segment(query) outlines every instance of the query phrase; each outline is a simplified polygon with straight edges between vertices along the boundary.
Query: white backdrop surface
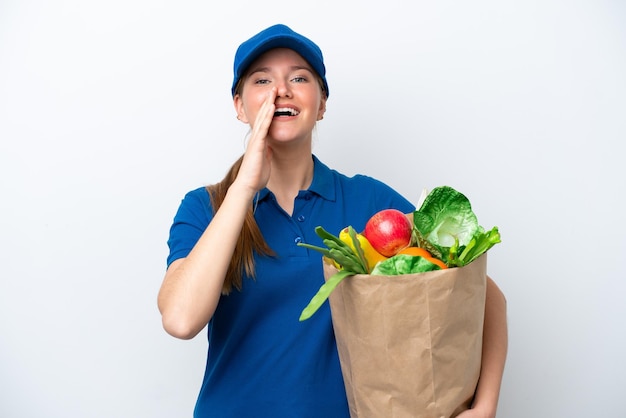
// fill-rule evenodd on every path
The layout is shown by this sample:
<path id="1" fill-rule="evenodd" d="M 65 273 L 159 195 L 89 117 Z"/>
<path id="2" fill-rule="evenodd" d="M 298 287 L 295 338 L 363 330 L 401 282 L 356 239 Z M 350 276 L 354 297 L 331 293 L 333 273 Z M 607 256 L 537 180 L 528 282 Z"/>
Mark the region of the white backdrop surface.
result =
<path id="1" fill-rule="evenodd" d="M 244 148 L 245 127 L 236 120 L 229 92 L 234 51 L 240 42 L 268 25 L 282 22 L 315 40 L 324 51 L 331 93 L 326 116 L 319 126 L 313 150 L 324 162 L 348 174 L 360 172 L 380 178 L 416 202 L 422 189 L 448 184 L 468 195 L 483 226 L 499 226 L 504 241 L 490 252 L 489 271 L 506 294 L 509 306 L 510 346 L 498 416 L 508 418 L 626 416 L 622 403 L 626 372 L 625 198 L 626 82 L 626 4 L 618 0 L 426 1 L 263 3 L 247 0 L 233 2 L 116 0 L 106 2 L 2 0 L 0 8 L 0 414 L 4 418 L 133 417 L 190 417 L 202 377 L 206 346 L 204 332 L 192 341 L 177 341 L 162 330 L 155 298 L 164 273 L 168 228 L 181 198 L 187 190 L 218 180 Z"/>

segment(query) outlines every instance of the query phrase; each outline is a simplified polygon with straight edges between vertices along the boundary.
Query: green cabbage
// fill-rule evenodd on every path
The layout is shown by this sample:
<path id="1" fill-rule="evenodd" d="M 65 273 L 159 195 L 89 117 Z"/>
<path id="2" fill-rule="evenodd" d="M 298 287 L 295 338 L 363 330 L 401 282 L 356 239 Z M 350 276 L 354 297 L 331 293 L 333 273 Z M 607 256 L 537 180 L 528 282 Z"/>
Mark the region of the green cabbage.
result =
<path id="1" fill-rule="evenodd" d="M 477 218 L 472 210 L 470 202 L 463 194 L 448 186 L 441 186 L 432 190 L 426 197 L 420 208 L 414 212 L 414 239 L 434 256 L 442 260 L 450 267 L 462 266 L 470 263 L 500 241 L 500 236 L 497 226 L 488 231 L 479 225 Z"/>

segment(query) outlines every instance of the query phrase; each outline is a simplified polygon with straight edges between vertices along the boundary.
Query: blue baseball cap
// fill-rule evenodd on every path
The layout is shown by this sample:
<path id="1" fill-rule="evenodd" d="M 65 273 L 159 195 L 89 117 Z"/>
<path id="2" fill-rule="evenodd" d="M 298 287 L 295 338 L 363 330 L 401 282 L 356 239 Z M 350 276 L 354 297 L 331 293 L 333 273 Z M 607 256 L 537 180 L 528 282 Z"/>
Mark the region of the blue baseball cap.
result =
<path id="1" fill-rule="evenodd" d="M 234 78 L 231 90 L 232 95 L 234 96 L 237 83 L 254 60 L 264 53 L 275 48 L 288 48 L 300 54 L 312 67 L 315 72 L 319 75 L 323 82 L 323 87 L 327 97 L 329 94 L 328 86 L 325 75 L 325 67 L 322 52 L 318 46 L 309 39 L 295 32 L 288 27 L 282 24 L 277 24 L 266 29 L 260 32 L 240 45 L 235 54 L 234 67 Z"/>

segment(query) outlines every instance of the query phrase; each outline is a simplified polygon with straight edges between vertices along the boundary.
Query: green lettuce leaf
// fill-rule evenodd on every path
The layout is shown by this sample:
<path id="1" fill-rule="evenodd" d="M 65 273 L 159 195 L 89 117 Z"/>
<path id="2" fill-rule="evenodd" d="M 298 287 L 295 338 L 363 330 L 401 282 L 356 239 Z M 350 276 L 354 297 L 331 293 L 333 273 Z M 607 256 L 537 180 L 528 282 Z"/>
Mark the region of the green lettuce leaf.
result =
<path id="1" fill-rule="evenodd" d="M 470 263 L 496 244 L 501 242 L 501 239 L 498 228 L 494 226 L 490 231 L 486 232 L 482 231 L 476 235 L 464 249 L 459 256 L 462 266 Z"/>
<path id="2" fill-rule="evenodd" d="M 422 257 L 418 256 L 403 254 L 399 254 L 382 261 L 378 262 L 370 274 L 375 275 L 394 275 L 418 273 L 441 269 L 441 268 Z"/>

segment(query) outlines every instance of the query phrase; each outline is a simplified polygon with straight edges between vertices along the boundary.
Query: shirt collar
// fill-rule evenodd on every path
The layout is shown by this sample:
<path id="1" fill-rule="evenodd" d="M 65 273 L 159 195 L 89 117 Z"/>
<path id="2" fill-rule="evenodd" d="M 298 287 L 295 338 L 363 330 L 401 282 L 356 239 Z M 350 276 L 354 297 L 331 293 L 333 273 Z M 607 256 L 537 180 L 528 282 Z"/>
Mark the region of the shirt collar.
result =
<path id="1" fill-rule="evenodd" d="M 313 179 L 308 191 L 312 192 L 329 201 L 334 201 L 336 197 L 336 191 L 333 173 L 331 169 L 323 163 L 313 154 L 314 170 Z M 259 191 L 258 195 L 255 201 L 262 201 L 268 197 L 270 193 L 269 188 L 264 188 Z"/>
<path id="2" fill-rule="evenodd" d="M 326 200 L 333 201 L 336 199 L 336 190 L 333 172 L 329 167 L 324 164 L 313 154 L 314 168 L 314 173 L 313 180 L 309 189 L 309 191 L 314 192 Z"/>

